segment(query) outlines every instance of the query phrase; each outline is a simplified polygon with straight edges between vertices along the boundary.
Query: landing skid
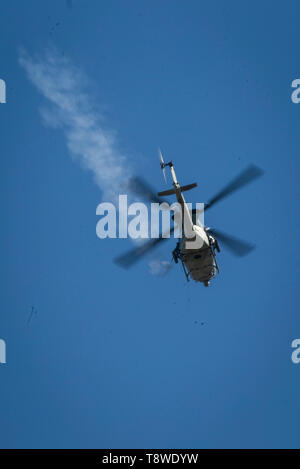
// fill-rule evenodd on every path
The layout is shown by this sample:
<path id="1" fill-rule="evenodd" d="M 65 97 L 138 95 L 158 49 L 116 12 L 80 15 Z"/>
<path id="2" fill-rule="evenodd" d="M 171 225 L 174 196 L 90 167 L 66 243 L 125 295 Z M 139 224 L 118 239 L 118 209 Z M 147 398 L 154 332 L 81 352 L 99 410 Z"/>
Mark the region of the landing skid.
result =
<path id="1" fill-rule="evenodd" d="M 181 260 L 182 267 L 188 283 L 190 280 L 189 275 L 190 275 L 189 271 L 188 273 L 183 262 L 181 258 L 180 260 Z"/>

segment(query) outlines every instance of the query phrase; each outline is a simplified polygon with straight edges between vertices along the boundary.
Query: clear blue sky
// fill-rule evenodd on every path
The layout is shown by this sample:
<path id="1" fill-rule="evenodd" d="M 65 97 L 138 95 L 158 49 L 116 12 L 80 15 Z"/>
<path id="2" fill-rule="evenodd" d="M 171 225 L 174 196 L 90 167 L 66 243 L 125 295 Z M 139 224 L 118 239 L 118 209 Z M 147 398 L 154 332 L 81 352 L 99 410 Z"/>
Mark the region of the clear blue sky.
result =
<path id="1" fill-rule="evenodd" d="M 291 102 L 291 81 L 300 77 L 299 36 L 299 2 L 243 1 L 162 1 L 26 1 L 9 0 L 0 4 L 0 77 L 7 83 L 7 104 L 0 104 L 1 166 L 1 298 L 0 335 L 7 343 L 7 365 L 0 365 L 0 447 L 140 448 L 299 447 L 299 401 L 300 365 L 291 364 L 291 341 L 300 337 L 299 300 L 299 233 L 300 106 Z M 101 200 L 101 192 L 90 173 L 70 157 L 63 132 L 44 126 L 39 110 L 45 101 L 18 63 L 19 50 L 23 47 L 31 54 L 42 53 L 47 46 L 54 46 L 86 74 L 92 84 L 94 100 L 105 113 L 105 126 L 116 131 L 120 149 L 129 156 L 138 173 L 147 175 L 159 191 L 165 189 L 157 158 L 158 145 L 174 161 L 179 180 L 184 184 L 198 181 L 198 188 L 186 196 L 190 201 L 204 202 L 234 175 L 253 162 L 266 170 L 264 177 L 207 213 L 206 223 L 257 243 L 257 250 L 245 259 L 234 258 L 223 249 L 218 258 L 221 272 L 208 289 L 186 282 L 180 267 L 172 269 L 166 277 L 151 276 L 145 260 L 126 273 L 111 262 L 113 258 L 131 246 L 128 241 L 97 239 L 95 208 Z M 167 259 L 176 242 L 169 241 L 161 250 Z M 33 304 L 38 313 L 26 324 Z"/>

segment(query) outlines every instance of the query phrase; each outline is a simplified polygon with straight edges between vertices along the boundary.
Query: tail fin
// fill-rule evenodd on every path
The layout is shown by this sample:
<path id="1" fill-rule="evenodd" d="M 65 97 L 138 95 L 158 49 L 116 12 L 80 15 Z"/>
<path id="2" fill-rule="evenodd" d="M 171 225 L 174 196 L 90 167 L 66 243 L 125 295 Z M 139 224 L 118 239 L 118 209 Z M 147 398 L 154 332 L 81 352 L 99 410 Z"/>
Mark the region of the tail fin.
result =
<path id="1" fill-rule="evenodd" d="M 197 187 L 197 183 L 193 183 L 188 185 L 182 186 L 180 187 L 180 191 L 182 192 L 190 190 L 196 187 Z M 176 194 L 176 193 L 175 189 L 172 189 L 164 191 L 158 193 L 158 196 L 167 196 Z"/>

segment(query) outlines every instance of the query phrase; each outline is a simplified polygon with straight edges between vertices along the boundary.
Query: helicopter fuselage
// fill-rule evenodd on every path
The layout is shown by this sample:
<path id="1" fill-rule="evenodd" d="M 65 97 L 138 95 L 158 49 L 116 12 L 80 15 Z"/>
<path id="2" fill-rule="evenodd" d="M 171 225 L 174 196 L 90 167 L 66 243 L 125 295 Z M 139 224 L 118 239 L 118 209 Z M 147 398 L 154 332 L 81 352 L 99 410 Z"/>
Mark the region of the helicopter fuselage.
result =
<path id="1" fill-rule="evenodd" d="M 216 275 L 217 271 L 217 267 L 215 257 L 212 251 L 211 247 L 204 245 L 201 249 L 194 252 L 190 249 L 182 253 L 182 261 L 186 267 L 190 277 L 194 280 L 201 282 L 208 286 L 208 282 Z"/>
<path id="2" fill-rule="evenodd" d="M 206 286 L 208 286 L 211 279 L 215 276 L 218 271 L 218 268 L 215 255 L 215 241 L 213 237 L 207 234 L 201 226 L 194 225 L 193 230 L 195 237 L 199 237 L 198 242 L 202 247 L 194 249 L 190 247 L 191 239 L 184 236 L 177 244 L 176 248 L 173 252 L 173 258 L 177 264 L 178 259 L 182 262 L 183 268 L 187 279 L 192 278 L 194 281 L 201 282 Z M 193 241 L 196 241 L 194 237 Z"/>
<path id="3" fill-rule="evenodd" d="M 181 260 L 187 280 L 191 278 L 196 281 L 202 282 L 205 286 L 209 286 L 209 281 L 215 276 L 218 271 L 215 254 L 215 240 L 197 220 L 197 213 L 193 214 L 188 207 L 182 192 L 190 189 L 196 186 L 196 184 L 180 187 L 176 177 L 172 161 L 168 165 L 171 171 L 173 182 L 173 189 L 158 195 L 168 195 L 174 193 L 181 208 L 183 225 L 183 235 L 176 248 L 173 252 L 173 256 L 175 260 Z"/>

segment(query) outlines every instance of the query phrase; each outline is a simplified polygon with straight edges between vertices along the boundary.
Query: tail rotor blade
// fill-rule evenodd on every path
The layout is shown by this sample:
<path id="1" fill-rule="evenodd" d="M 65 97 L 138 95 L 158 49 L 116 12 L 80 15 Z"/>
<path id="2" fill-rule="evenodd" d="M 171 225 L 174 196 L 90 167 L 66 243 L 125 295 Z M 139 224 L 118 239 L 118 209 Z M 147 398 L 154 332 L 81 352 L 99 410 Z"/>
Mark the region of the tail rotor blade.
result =
<path id="1" fill-rule="evenodd" d="M 164 179 L 167 185 L 166 171 L 165 168 L 165 163 L 160 149 L 158 149 L 158 151 L 160 162 L 161 168 L 163 173 Z"/>

